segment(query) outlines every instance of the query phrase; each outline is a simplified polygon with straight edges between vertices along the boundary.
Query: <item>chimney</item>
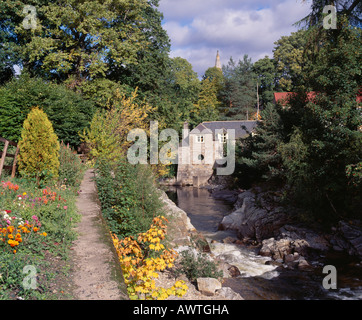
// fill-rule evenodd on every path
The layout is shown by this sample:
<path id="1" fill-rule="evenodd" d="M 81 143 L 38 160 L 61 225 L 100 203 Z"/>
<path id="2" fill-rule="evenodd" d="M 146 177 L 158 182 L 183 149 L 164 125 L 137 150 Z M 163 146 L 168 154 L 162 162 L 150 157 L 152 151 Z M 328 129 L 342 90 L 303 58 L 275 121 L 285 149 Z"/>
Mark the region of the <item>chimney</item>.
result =
<path id="1" fill-rule="evenodd" d="M 183 125 L 183 129 L 186 130 L 190 129 L 189 128 L 189 125 L 187 121 L 185 121 Z"/>

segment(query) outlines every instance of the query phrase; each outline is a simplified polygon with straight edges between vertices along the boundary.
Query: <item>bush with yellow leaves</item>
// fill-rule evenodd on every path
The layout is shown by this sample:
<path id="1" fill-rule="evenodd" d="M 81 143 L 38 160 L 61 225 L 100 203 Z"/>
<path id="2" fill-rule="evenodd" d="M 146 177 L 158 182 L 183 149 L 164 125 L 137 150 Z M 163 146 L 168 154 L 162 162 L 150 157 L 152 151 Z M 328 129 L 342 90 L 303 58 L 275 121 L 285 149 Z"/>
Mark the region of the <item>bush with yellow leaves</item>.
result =
<path id="1" fill-rule="evenodd" d="M 173 286 L 167 289 L 159 287 L 156 287 L 155 280 L 159 276 L 157 271 L 162 271 L 168 268 L 172 268 L 177 254 L 174 250 L 165 248 L 161 241 L 165 239 L 167 227 L 166 223 L 168 222 L 165 217 L 161 216 L 153 219 L 153 223 L 147 232 L 139 234 L 137 240 L 130 237 L 120 240 L 112 233 L 113 243 L 116 249 L 123 272 L 124 277 L 130 299 L 135 300 L 139 299 L 156 300 L 164 300 L 173 295 L 181 297 L 186 293 L 188 288 L 184 281 L 180 280 L 175 282 Z"/>

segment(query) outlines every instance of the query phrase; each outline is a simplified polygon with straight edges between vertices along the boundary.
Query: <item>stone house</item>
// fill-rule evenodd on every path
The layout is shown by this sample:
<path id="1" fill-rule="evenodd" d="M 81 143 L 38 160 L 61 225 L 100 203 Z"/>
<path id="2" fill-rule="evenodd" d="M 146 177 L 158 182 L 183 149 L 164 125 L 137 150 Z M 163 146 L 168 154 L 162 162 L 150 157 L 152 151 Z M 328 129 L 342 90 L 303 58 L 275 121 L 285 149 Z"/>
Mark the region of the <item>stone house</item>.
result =
<path id="1" fill-rule="evenodd" d="M 184 124 L 182 141 L 178 149 L 178 164 L 177 179 L 176 183 L 180 185 L 188 185 L 199 186 L 207 183 L 214 173 L 214 170 L 219 167 L 226 161 L 225 154 L 225 148 L 229 139 L 237 139 L 242 138 L 252 133 L 257 124 L 257 121 L 213 121 L 201 123 L 190 132 L 187 121 Z"/>

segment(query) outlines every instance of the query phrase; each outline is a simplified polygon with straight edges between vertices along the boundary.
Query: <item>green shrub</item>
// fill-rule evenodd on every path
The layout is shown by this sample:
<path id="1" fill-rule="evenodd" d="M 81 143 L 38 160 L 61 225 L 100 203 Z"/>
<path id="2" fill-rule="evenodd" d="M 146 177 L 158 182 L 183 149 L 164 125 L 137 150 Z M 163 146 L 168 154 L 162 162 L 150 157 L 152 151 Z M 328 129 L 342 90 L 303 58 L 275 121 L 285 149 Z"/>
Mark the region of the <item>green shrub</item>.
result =
<path id="1" fill-rule="evenodd" d="M 208 260 L 206 254 L 199 254 L 195 255 L 187 251 L 182 251 L 180 260 L 179 265 L 176 271 L 177 275 L 181 274 L 185 274 L 188 279 L 192 282 L 196 282 L 197 278 L 203 277 L 218 278 L 223 277 L 223 270 L 218 271 L 216 264 L 212 261 Z"/>
<path id="2" fill-rule="evenodd" d="M 69 144 L 65 145 L 62 141 L 60 145 L 59 158 L 60 163 L 59 172 L 59 179 L 60 183 L 69 186 L 79 186 L 84 172 L 84 166 L 81 160 L 74 152 L 69 146 Z"/>
<path id="3" fill-rule="evenodd" d="M 19 166 L 19 171 L 23 177 L 24 176 L 36 179 L 38 186 L 41 180 L 47 180 L 50 178 L 57 178 L 59 173 L 59 149 L 60 147 L 57 136 L 54 132 L 52 124 L 45 113 L 37 107 L 29 113 L 27 118 L 24 122 L 21 134 L 21 139 L 19 143 L 19 156 L 18 160 Z"/>
<path id="4" fill-rule="evenodd" d="M 153 218 L 160 215 L 163 215 L 162 204 L 154 184 L 154 178 L 151 169 L 145 165 L 131 165 L 125 160 L 121 160 L 114 167 L 104 162 L 98 164 L 98 168 L 96 181 L 103 214 L 109 225 L 112 232 L 122 238 L 130 236 L 136 237 L 138 233 L 145 232 L 148 230 Z"/>

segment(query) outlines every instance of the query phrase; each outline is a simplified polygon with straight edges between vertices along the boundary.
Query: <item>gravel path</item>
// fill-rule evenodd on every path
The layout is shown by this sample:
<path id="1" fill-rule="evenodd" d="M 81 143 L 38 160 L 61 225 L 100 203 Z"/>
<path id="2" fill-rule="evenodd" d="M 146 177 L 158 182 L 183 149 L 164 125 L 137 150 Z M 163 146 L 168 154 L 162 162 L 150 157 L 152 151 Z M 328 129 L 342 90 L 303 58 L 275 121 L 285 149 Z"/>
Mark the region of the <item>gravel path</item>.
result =
<path id="1" fill-rule="evenodd" d="M 72 258 L 74 266 L 72 276 L 75 287 L 74 294 L 76 300 L 123 300 L 128 299 L 123 279 L 109 232 L 102 218 L 94 178 L 94 170 L 88 170 L 85 174 L 84 178 L 80 187 L 81 192 L 76 203 L 78 210 L 82 217 L 76 229 L 79 235 L 73 246 L 73 254 Z"/>

